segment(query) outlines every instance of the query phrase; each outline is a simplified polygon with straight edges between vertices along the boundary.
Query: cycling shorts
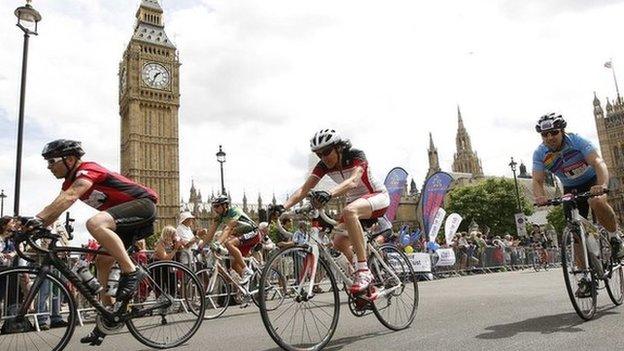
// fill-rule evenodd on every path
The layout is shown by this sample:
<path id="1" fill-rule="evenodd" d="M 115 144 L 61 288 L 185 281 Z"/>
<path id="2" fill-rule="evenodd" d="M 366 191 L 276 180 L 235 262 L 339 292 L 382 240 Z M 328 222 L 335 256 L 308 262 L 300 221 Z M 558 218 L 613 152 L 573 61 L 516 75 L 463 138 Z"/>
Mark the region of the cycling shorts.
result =
<path id="1" fill-rule="evenodd" d="M 122 240 L 126 248 L 130 247 L 134 241 L 140 240 L 151 236 L 154 232 L 153 226 L 157 212 L 155 203 L 150 198 L 142 198 L 120 204 L 107 209 L 105 212 L 109 213 L 115 220 L 116 227 L 115 232 Z"/>
<path id="2" fill-rule="evenodd" d="M 244 257 L 248 256 L 250 252 L 255 246 L 261 242 L 262 236 L 259 232 L 254 230 L 254 231 L 242 235 L 238 237 L 239 242 L 238 247 L 241 252 L 242 256 Z"/>
<path id="3" fill-rule="evenodd" d="M 587 182 L 577 186 L 569 187 L 564 187 L 564 194 L 572 193 L 574 190 L 578 194 L 586 192 L 590 190 L 592 186 L 597 185 L 597 178 L 593 177 Z M 578 199 L 577 202 L 577 207 L 581 216 L 587 219 L 589 214 L 589 204 L 587 199 Z"/>

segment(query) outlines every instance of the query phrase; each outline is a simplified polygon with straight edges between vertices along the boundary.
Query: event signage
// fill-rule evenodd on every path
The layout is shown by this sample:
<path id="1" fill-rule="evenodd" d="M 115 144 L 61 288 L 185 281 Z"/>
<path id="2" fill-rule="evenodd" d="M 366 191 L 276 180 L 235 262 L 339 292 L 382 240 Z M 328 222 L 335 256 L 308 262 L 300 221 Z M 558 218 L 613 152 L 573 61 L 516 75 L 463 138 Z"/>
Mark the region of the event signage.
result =
<path id="1" fill-rule="evenodd" d="M 453 180 L 452 176 L 450 174 L 443 172 L 436 172 L 427 179 L 423 187 L 421 204 L 422 208 L 422 214 L 424 229 L 424 233 L 430 233 L 430 230 L 438 210 L 442 205 L 445 196 Z"/>
<path id="2" fill-rule="evenodd" d="M 435 243 L 435 240 L 440 229 L 445 216 L 446 216 L 446 212 L 442 207 L 438 208 L 438 209 L 429 233 L 429 242 L 431 243 Z"/>
<path id="3" fill-rule="evenodd" d="M 520 237 L 526 237 L 527 235 L 525 214 L 523 213 L 516 213 L 515 216 L 515 220 L 517 231 L 517 235 Z"/>
<path id="4" fill-rule="evenodd" d="M 452 248 L 441 248 L 436 251 L 436 253 L 439 257 L 436 265 L 437 267 L 448 266 L 452 266 L 455 264 L 456 260 L 455 255 Z"/>
<path id="5" fill-rule="evenodd" d="M 420 252 L 418 253 L 414 253 L 407 255 L 411 262 L 414 272 L 419 273 L 431 273 L 431 259 L 429 253 L 424 253 Z"/>
<path id="6" fill-rule="evenodd" d="M 463 218 L 458 214 L 456 213 L 451 213 L 447 218 L 445 224 L 445 237 L 446 243 L 447 245 L 451 245 L 451 244 L 453 237 L 457 231 L 461 222 Z"/>
<path id="7" fill-rule="evenodd" d="M 399 167 L 395 167 L 388 173 L 385 179 L 384 184 L 388 191 L 390 199 L 390 203 L 386 211 L 385 216 L 390 222 L 394 221 L 398 207 L 400 203 L 401 197 L 407 183 L 408 174 L 403 168 Z"/>

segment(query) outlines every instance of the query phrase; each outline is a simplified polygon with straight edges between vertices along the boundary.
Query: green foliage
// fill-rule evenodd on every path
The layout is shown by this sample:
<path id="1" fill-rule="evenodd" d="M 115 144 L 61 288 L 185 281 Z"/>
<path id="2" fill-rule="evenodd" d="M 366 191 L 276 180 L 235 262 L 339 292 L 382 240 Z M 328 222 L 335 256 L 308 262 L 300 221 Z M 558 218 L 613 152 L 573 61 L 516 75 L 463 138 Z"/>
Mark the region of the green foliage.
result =
<path id="1" fill-rule="evenodd" d="M 557 233 L 562 233 L 566 223 L 564 214 L 562 206 L 557 206 L 552 208 L 549 212 L 547 216 L 548 223 L 552 225 Z"/>
<path id="2" fill-rule="evenodd" d="M 515 219 L 514 215 L 517 210 L 517 203 L 515 185 L 513 180 L 502 178 L 489 178 L 484 181 L 466 186 L 454 188 L 449 192 L 445 208 L 448 213 L 456 212 L 462 216 L 463 220 L 460 229 L 466 231 L 470 223 L 474 220 L 481 226 L 486 225 L 490 228 L 492 234 L 499 235 L 506 233 L 512 234 L 516 233 Z M 533 208 L 521 192 L 521 204 L 524 214 L 529 215 L 533 213 Z"/>

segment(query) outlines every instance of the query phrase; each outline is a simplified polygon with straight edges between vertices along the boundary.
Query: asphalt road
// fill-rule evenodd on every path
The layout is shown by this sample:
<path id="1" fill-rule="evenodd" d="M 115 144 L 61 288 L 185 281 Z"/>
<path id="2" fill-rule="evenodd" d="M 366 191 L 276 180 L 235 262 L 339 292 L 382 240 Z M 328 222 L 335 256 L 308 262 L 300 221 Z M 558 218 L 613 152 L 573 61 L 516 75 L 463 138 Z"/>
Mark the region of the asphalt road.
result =
<path id="1" fill-rule="evenodd" d="M 568 299 L 560 268 L 545 272 L 522 271 L 460 277 L 420 283 L 420 305 L 415 321 L 411 328 L 398 332 L 392 332 L 381 325 L 373 315 L 357 318 L 350 313 L 346 305 L 342 306 L 338 328 L 326 350 L 527 350 L 624 350 L 624 320 L 622 315 L 624 307 L 614 307 L 604 290 L 599 291 L 599 309 L 594 320 L 585 323 L 576 315 Z M 265 330 L 255 305 L 243 309 L 233 305 L 220 319 L 204 321 L 201 328 L 188 343 L 176 350 L 274 350 L 278 349 Z M 100 349 L 111 350 L 147 350 L 144 346 L 136 341 L 127 333 L 107 337 Z M 76 343 L 91 327 L 77 328 L 69 349 L 84 349 Z"/>

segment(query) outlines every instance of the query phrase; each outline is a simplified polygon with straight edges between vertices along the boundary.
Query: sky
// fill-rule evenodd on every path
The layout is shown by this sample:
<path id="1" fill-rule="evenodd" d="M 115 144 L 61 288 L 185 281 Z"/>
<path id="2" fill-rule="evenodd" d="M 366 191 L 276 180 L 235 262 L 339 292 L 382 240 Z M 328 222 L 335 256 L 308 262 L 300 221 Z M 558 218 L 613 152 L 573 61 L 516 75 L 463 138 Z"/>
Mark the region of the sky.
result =
<path id="1" fill-rule="evenodd" d="M 420 187 L 428 168 L 427 149 L 431 132 L 439 154 L 442 169 L 450 172 L 455 148 L 458 106 L 486 175 L 512 176 L 508 164 L 511 156 L 530 167 L 531 155 L 541 140 L 532 128 L 539 116 L 552 111 L 561 112 L 568 120 L 568 130 L 584 135 L 598 145 L 592 105 L 594 91 L 603 104 L 616 96 L 613 75 L 602 65 L 612 58 L 616 72 L 624 78 L 624 46 L 619 45 L 624 1 L 536 0 L 385 1 L 297 1 L 159 0 L 164 10 L 165 30 L 180 54 L 180 191 L 187 198 L 192 180 L 205 197 L 220 188 L 219 167 L 215 155 L 220 144 L 226 153 L 225 185 L 237 203 L 245 193 L 251 203 L 261 194 L 265 203 L 274 195 L 281 202 L 302 184 L 308 172 L 309 139 L 318 129 L 335 128 L 366 153 L 373 175 L 382 180 L 392 167 L 403 166 Z M 121 56 L 132 35 L 139 0 L 33 0 L 33 5 L 42 15 L 38 36 L 30 38 L 25 113 L 21 214 L 35 214 L 59 193 L 61 182 L 51 176 L 39 154 L 46 142 L 60 137 L 81 140 L 87 153 L 85 158 L 119 171 L 119 141 L 118 70 Z M 6 192 L 5 213 L 13 212 L 17 125 L 23 38 L 12 12 L 25 1 L 0 1 L 0 153 L 0 187 Z M 78 203 L 71 209 L 79 224 L 95 211 Z"/>

